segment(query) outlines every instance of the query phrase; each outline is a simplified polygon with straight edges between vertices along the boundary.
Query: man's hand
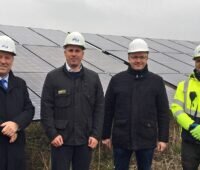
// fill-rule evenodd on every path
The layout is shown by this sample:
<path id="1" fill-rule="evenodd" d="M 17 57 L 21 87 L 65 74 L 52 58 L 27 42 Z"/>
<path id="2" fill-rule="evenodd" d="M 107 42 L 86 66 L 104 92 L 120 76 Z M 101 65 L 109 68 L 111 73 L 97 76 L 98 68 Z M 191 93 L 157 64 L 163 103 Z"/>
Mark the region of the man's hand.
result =
<path id="1" fill-rule="evenodd" d="M 97 139 L 93 137 L 89 137 L 88 144 L 89 147 L 93 149 L 96 148 L 97 144 L 98 144 L 98 140 Z"/>
<path id="2" fill-rule="evenodd" d="M 191 134 L 195 139 L 200 140 L 200 125 L 197 125 L 194 129 L 190 131 Z"/>
<path id="3" fill-rule="evenodd" d="M 102 144 L 106 146 L 107 148 L 112 149 L 112 142 L 110 138 L 102 140 Z"/>
<path id="4" fill-rule="evenodd" d="M 160 142 L 160 140 L 157 144 L 157 149 L 156 147 L 157 151 L 162 152 L 167 148 L 167 143 L 163 142 Z"/>
<path id="5" fill-rule="evenodd" d="M 63 145 L 63 139 L 61 135 L 59 135 L 53 139 L 51 143 L 54 147 L 59 147 Z"/>
<path id="6" fill-rule="evenodd" d="M 10 137 L 10 141 L 8 142 L 13 143 L 16 141 L 16 140 L 18 136 L 18 134 L 16 132 L 14 135 Z"/>
<path id="7" fill-rule="evenodd" d="M 14 135 L 17 131 L 19 127 L 17 123 L 11 121 L 7 121 L 7 122 L 2 123 L 0 126 L 3 127 L 2 132 L 3 134 L 10 137 Z"/>

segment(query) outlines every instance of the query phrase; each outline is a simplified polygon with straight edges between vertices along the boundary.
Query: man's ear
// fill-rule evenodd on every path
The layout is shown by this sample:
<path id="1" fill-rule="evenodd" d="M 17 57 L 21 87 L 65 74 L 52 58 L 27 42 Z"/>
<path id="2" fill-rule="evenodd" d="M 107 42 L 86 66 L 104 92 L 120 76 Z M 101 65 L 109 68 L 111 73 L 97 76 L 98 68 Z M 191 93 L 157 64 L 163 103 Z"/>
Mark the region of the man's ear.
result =
<path id="1" fill-rule="evenodd" d="M 147 61 L 149 58 L 149 53 L 147 53 L 146 55 Z"/>
<path id="2" fill-rule="evenodd" d="M 84 58 L 85 51 L 83 49 L 83 57 L 81 58 Z"/>

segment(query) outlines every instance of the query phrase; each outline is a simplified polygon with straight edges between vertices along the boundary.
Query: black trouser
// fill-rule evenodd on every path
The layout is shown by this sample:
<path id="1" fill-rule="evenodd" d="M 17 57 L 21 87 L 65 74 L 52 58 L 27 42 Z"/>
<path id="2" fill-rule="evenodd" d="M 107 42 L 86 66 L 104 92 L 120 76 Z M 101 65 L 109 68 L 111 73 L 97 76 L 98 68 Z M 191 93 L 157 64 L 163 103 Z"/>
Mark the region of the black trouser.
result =
<path id="1" fill-rule="evenodd" d="M 70 170 L 70 164 L 72 164 L 72 170 L 89 170 L 89 168 L 91 160 L 92 153 L 92 149 L 90 148 L 86 145 L 74 146 L 69 146 L 63 145 L 63 146 L 56 148 L 52 146 L 51 149 L 51 156 L 52 166 L 52 170 Z"/>
<path id="2" fill-rule="evenodd" d="M 113 150 L 114 156 L 114 160 L 115 170 L 127 170 L 129 169 L 129 165 L 132 154 L 135 153 L 137 162 L 138 170 L 150 170 L 151 168 L 152 161 L 154 152 L 154 148 L 148 149 L 142 149 L 134 151 L 134 150 L 125 149 L 117 147 L 114 147 Z"/>
<path id="3" fill-rule="evenodd" d="M 0 140 L 0 170 L 25 170 L 25 153 L 24 144 L 12 143 L 11 145 L 9 142 L 9 138 L 7 137 L 2 137 L 1 135 Z"/>
<path id="4" fill-rule="evenodd" d="M 200 164 L 200 145 L 198 144 L 188 143 L 183 141 L 182 143 L 181 154 L 182 160 L 182 164 L 183 170 L 198 170 L 198 168 Z"/>

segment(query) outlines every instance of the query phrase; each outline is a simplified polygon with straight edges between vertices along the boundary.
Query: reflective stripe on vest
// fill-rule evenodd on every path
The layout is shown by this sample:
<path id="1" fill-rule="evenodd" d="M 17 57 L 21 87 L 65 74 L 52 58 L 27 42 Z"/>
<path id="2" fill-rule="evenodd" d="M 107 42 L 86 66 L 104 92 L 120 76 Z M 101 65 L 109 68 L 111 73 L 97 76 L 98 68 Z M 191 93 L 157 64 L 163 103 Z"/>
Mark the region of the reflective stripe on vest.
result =
<path id="1" fill-rule="evenodd" d="M 182 107 L 183 109 L 185 107 L 184 104 L 185 103 L 177 99 L 174 99 L 173 102 L 174 103 Z"/>
<path id="2" fill-rule="evenodd" d="M 184 108 L 185 112 L 189 114 L 190 113 L 186 112 L 187 108 L 187 95 L 189 83 L 189 79 L 187 79 L 184 84 L 184 103 L 185 107 Z"/>
<path id="3" fill-rule="evenodd" d="M 189 114 L 190 115 L 194 116 L 196 112 L 197 112 L 197 117 L 200 117 L 200 112 L 197 111 L 193 111 L 193 110 L 187 108 L 187 96 L 189 83 L 190 79 L 187 79 L 184 84 L 184 109 L 185 113 Z"/>

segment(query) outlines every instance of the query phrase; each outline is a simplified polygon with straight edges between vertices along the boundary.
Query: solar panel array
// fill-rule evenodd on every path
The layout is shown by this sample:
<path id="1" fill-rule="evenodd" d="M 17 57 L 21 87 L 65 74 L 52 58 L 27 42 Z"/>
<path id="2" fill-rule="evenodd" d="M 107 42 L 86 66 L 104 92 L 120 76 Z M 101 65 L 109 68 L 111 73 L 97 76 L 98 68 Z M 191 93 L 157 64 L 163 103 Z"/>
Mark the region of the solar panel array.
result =
<path id="1" fill-rule="evenodd" d="M 36 108 L 36 113 L 34 119 L 36 120 L 40 119 L 40 102 L 42 87 L 47 73 L 52 70 L 63 65 L 65 61 L 65 58 L 63 52 L 63 43 L 68 32 L 64 32 L 59 30 L 54 30 L 37 28 L 33 28 L 12 26 L 0 25 L 0 35 L 8 35 L 16 42 L 17 54 L 15 58 L 13 69 L 16 75 L 23 78 L 27 83 L 32 101 Z M 162 76 L 166 83 L 166 87 L 170 103 L 172 101 L 174 90 L 179 81 L 185 80 L 192 71 L 194 66 L 192 59 L 192 54 L 194 49 L 198 44 L 198 42 L 157 39 L 143 38 L 148 43 L 150 50 L 148 65 L 149 70 Z M 83 65 L 88 68 L 98 73 L 105 92 L 112 75 L 116 74 L 119 72 L 127 69 L 128 59 L 127 51 L 129 43 L 134 39 L 134 37 L 122 36 L 106 35 L 83 33 L 86 40 L 86 45 L 87 49 L 84 56 Z"/>

